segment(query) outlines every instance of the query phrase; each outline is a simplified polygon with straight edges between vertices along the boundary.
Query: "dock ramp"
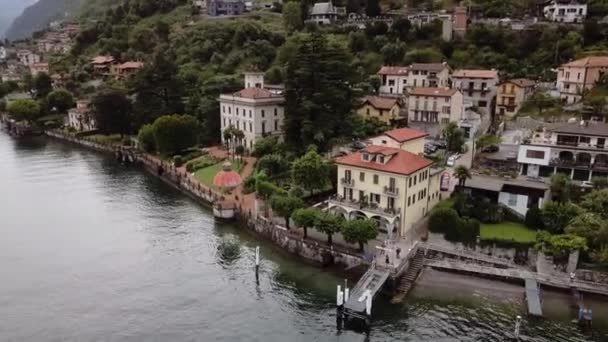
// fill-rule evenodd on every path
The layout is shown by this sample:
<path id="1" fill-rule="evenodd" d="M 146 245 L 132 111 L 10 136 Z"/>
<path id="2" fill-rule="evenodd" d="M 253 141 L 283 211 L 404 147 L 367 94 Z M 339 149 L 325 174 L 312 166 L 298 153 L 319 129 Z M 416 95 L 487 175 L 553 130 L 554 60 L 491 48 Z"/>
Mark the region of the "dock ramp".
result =
<path id="1" fill-rule="evenodd" d="M 536 280 L 527 278 L 529 279 L 525 279 L 525 285 L 526 297 L 528 309 L 529 314 L 536 316 L 542 316 L 542 307 L 540 297 L 540 287 Z"/>

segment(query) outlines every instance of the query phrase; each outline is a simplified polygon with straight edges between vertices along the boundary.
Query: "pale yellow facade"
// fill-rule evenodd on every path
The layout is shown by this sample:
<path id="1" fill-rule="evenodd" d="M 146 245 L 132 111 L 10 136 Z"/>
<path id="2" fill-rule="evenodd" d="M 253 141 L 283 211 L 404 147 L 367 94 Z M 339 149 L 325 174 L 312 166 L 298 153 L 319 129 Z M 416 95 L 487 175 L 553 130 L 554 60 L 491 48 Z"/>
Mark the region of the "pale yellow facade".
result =
<path id="1" fill-rule="evenodd" d="M 372 218 L 380 221 L 380 226 L 389 236 L 396 237 L 396 235 L 403 237 L 439 202 L 439 174 L 432 174 L 430 167 L 424 168 L 408 176 L 363 168 L 343 165 L 338 165 L 338 196 L 344 200 L 339 207 L 333 207 L 334 212 L 345 215 L 347 219 L 354 219 L 360 217 Z M 369 203 L 369 206 L 363 206 L 352 203 L 349 201 Z"/>
<path id="2" fill-rule="evenodd" d="M 397 104 L 393 105 L 390 109 L 379 109 L 372 106 L 369 102 L 365 102 L 357 111 L 360 116 L 364 118 L 370 118 L 374 117 L 385 123 L 390 124 L 392 120 L 397 120 L 400 112 L 400 106 Z"/>
<path id="3" fill-rule="evenodd" d="M 497 88 L 496 113 L 511 118 L 520 111 L 522 105 L 527 98 L 532 95 L 534 88 L 532 87 L 521 87 L 513 83 L 507 82 L 500 84 Z"/>

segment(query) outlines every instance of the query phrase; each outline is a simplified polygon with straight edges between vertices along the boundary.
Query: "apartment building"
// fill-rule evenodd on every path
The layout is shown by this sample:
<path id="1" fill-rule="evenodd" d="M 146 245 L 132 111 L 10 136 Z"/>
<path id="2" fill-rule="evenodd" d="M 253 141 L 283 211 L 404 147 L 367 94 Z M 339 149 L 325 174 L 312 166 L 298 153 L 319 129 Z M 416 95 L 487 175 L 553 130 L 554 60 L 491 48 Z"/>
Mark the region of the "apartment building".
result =
<path id="1" fill-rule="evenodd" d="M 412 87 L 449 87 L 449 82 L 450 70 L 446 62 L 442 63 L 417 63 L 411 64 L 408 68 L 409 70 L 408 85 Z"/>
<path id="2" fill-rule="evenodd" d="M 595 84 L 608 69 L 608 56 L 590 56 L 561 65 L 558 69 L 557 76 L 557 88 L 560 93 L 560 98 L 567 104 L 572 104 L 578 102 L 582 99 L 582 95 L 583 91 L 593 88 Z"/>
<path id="3" fill-rule="evenodd" d="M 378 72 L 379 77 L 381 78 L 381 82 L 379 90 L 380 94 L 393 94 L 400 95 L 404 94 L 405 90 L 408 85 L 408 77 L 409 71 L 408 67 L 402 66 L 383 66 Z"/>
<path id="4" fill-rule="evenodd" d="M 428 133 L 433 133 L 435 136 L 446 125 L 451 122 L 458 122 L 462 119 L 463 111 L 463 95 L 458 89 L 442 88 L 425 88 L 419 87 L 409 89 L 406 95 L 406 99 L 408 115 L 408 123 L 417 125 L 416 127 Z"/>
<path id="5" fill-rule="evenodd" d="M 439 180 L 440 170 L 431 168 L 432 162 L 418 155 L 398 148 L 371 145 L 360 151 L 337 159 L 336 163 L 338 167 L 338 186 L 337 195 L 329 200 L 329 211 L 343 216 L 348 220 L 360 218 L 374 219 L 378 222 L 380 231 L 389 237 L 396 238 L 403 237 L 411 230 L 415 223 L 422 219 L 436 204 L 440 198 Z"/>
<path id="6" fill-rule="evenodd" d="M 585 19 L 587 15 L 587 4 L 578 3 L 577 1 L 554 1 L 548 5 L 543 8 L 543 13 L 546 19 L 554 22 L 567 23 L 582 23 Z"/>
<path id="7" fill-rule="evenodd" d="M 549 177 L 556 173 L 562 173 L 568 175 L 571 179 L 579 181 L 589 181 L 593 176 L 608 177 L 608 125 L 598 122 L 582 121 L 578 123 L 569 123 L 534 133 L 529 142 L 520 145 L 518 153 L 518 161 L 521 165 L 521 174 L 531 177 Z"/>
<path id="8" fill-rule="evenodd" d="M 493 101 L 496 96 L 497 91 L 496 87 L 499 81 L 497 70 L 465 69 L 459 69 L 454 72 L 452 76 L 452 87 L 459 90 L 463 94 L 464 102 L 465 104 L 477 107 L 484 114 L 490 114 L 494 108 Z"/>
<path id="9" fill-rule="evenodd" d="M 503 82 L 497 86 L 497 90 L 496 113 L 511 118 L 517 114 L 521 108 L 522 104 L 533 94 L 536 82 L 528 79 L 513 79 Z"/>
<path id="10" fill-rule="evenodd" d="M 268 135 L 282 137 L 283 133 L 284 107 L 284 97 L 281 91 L 277 91 L 271 90 L 265 87 L 263 73 L 245 73 L 245 88 L 237 92 L 230 94 L 223 94 L 219 96 L 221 120 L 221 132 L 231 126 L 242 131 L 245 136 L 243 145 L 247 150 L 252 150 L 257 139 Z M 222 142 L 224 142 L 224 137 L 222 133 Z"/>

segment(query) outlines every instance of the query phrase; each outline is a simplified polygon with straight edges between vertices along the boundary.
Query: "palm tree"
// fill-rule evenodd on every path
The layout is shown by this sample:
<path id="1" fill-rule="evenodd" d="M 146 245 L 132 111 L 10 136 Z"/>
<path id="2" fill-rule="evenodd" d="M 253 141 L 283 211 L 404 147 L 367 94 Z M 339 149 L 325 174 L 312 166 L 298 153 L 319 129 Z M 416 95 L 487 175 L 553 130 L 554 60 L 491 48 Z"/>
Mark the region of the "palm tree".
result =
<path id="1" fill-rule="evenodd" d="M 230 150 L 230 144 L 233 137 L 234 130 L 233 126 L 230 126 L 225 129 L 224 128 L 223 134 L 224 140 L 226 144 L 226 148 L 229 152 Z"/>
<path id="2" fill-rule="evenodd" d="M 234 136 L 235 143 L 233 147 L 234 151 L 233 150 L 234 154 L 238 154 L 236 152 L 237 147 L 242 146 L 243 141 L 245 137 L 245 135 L 243 131 L 239 129 L 234 129 L 233 134 L 233 138 Z"/>
<path id="3" fill-rule="evenodd" d="M 464 166 L 460 165 L 454 168 L 454 175 L 459 181 L 458 185 L 462 188 L 464 188 L 466 181 L 466 179 L 471 179 L 471 174 L 468 168 Z"/>

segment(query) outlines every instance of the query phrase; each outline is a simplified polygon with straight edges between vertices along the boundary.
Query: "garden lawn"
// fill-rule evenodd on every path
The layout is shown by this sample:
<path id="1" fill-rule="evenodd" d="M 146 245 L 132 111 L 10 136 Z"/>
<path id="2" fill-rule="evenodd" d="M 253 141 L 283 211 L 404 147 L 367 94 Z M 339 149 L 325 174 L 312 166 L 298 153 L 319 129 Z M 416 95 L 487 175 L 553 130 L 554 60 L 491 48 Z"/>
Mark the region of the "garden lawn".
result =
<path id="1" fill-rule="evenodd" d="M 223 163 L 226 161 L 221 161 L 211 166 L 198 170 L 194 173 L 194 177 L 200 182 L 210 187 L 214 186 L 213 185 L 213 180 L 216 174 L 223 169 Z M 235 161 L 231 161 L 234 170 L 240 173 L 243 168 L 244 163 L 238 160 L 233 160 Z"/>
<path id="2" fill-rule="evenodd" d="M 482 223 L 480 227 L 480 236 L 482 240 L 496 240 L 513 241 L 523 243 L 530 243 L 536 241 L 536 231 L 525 227 L 522 223 L 506 222 L 495 224 L 488 224 Z"/>

